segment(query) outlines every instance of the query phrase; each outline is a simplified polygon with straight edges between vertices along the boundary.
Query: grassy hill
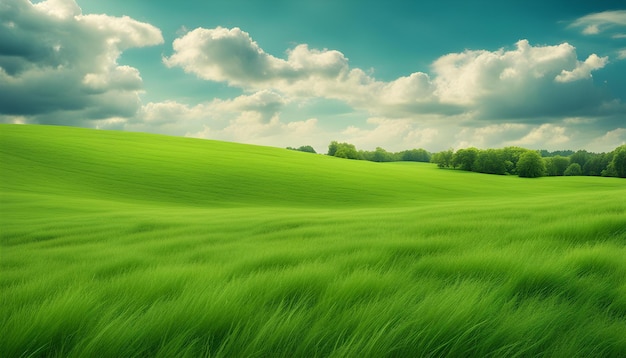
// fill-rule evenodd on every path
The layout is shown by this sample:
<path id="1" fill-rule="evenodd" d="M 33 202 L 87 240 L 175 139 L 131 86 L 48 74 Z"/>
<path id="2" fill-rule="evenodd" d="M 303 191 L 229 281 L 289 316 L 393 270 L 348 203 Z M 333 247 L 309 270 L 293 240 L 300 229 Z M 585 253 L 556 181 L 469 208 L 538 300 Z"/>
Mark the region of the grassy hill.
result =
<path id="1" fill-rule="evenodd" d="M 626 182 L 622 178 L 558 177 L 527 179 L 437 169 L 434 165 L 418 163 L 377 163 L 348 160 L 274 148 L 184 138 L 60 127 L 0 125 L 0 356 L 441 356 L 525 356 L 541 354 L 564 356 L 625 356 L 626 348 Z"/>

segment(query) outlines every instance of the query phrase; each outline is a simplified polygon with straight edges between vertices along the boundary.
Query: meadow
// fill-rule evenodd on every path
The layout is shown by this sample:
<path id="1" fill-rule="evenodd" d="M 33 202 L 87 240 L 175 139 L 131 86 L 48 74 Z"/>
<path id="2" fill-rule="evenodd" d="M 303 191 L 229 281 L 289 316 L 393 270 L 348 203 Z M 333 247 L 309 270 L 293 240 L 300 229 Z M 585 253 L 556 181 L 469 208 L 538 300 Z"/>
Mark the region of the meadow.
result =
<path id="1" fill-rule="evenodd" d="M 5 357 L 377 357 L 440 356 L 513 357 L 542 356 L 571 357 L 626 357 L 626 180 L 616 178 L 584 177 L 548 177 L 532 179 L 439 169 L 428 163 L 378 163 L 357 161 L 267 147 L 135 133 L 90 130 L 65 127 L 0 125 L 0 356 Z"/>

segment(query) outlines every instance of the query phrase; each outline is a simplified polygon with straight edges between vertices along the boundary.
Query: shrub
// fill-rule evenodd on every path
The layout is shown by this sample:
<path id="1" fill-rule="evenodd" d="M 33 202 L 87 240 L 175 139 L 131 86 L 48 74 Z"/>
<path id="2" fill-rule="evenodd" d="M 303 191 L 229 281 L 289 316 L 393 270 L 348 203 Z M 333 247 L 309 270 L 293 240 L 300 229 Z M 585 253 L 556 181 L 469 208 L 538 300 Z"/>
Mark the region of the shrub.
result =
<path id="1" fill-rule="evenodd" d="M 571 163 L 567 168 L 564 173 L 565 176 L 578 176 L 582 175 L 582 169 L 579 163 Z"/>

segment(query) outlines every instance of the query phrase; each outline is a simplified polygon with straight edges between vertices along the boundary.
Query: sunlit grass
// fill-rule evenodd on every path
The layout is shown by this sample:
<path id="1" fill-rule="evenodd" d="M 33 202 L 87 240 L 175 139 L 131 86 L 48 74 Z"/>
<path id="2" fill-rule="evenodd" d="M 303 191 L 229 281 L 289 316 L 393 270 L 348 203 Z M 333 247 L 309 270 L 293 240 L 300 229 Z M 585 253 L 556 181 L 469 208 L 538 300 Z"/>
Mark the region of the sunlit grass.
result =
<path id="1" fill-rule="evenodd" d="M 1 165 L 10 172 L 1 179 L 0 263 L 0 357 L 41 356 L 189 356 L 493 356 L 626 356 L 626 182 L 612 178 L 543 178 L 535 180 L 438 170 L 427 164 L 382 164 L 350 161 L 270 148 L 136 134 L 88 131 L 68 128 L 2 126 Z"/>

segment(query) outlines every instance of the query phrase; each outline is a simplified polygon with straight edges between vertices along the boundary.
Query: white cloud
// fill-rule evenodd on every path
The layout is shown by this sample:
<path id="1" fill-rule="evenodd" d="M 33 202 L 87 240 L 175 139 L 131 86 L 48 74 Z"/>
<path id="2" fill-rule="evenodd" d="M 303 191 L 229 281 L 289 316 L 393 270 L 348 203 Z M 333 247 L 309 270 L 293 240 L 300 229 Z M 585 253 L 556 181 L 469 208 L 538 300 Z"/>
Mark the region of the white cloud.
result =
<path id="1" fill-rule="evenodd" d="M 617 131 L 625 106 L 620 100 L 609 97 L 593 84 L 592 73 L 606 66 L 608 59 L 594 54 L 580 61 L 575 48 L 567 43 L 550 46 L 533 46 L 526 40 L 518 41 L 513 49 L 472 50 L 444 55 L 433 63 L 429 73 L 415 72 L 390 81 L 378 81 L 370 72 L 350 67 L 348 59 L 340 51 L 310 48 L 307 44 L 295 45 L 280 58 L 267 53 L 245 32 L 238 28 L 226 28 L 183 30 L 173 44 L 173 54 L 162 59 L 168 67 L 178 67 L 204 80 L 222 82 L 242 89 L 243 95 L 228 99 L 214 99 L 195 104 L 186 104 L 173 100 L 142 104 L 138 96 L 144 84 L 138 68 L 117 64 L 121 53 L 130 48 L 154 45 L 164 42 L 160 31 L 153 26 L 130 18 L 101 15 L 83 15 L 74 0 L 49 0 L 33 4 L 24 0 L 17 0 L 0 6 L 0 121 L 20 123 L 39 122 L 134 130 L 280 146 L 312 145 L 320 151 L 332 140 L 349 141 L 368 151 L 378 146 L 394 151 L 419 147 L 435 150 L 464 146 L 493 147 L 513 145 L 564 147 L 592 142 L 592 136 L 572 129 L 605 118 L 601 133 L 592 133 L 612 141 L 623 139 L 623 132 Z M 299 119 L 297 112 L 286 119 L 283 110 L 288 106 L 295 108 L 317 97 L 343 102 L 363 119 L 344 124 L 327 122 L 339 118 L 315 114 L 313 109 Z M 596 26 L 599 33 L 607 30 L 606 23 L 594 22 L 584 26 Z"/>
<path id="2" fill-rule="evenodd" d="M 286 51 L 286 59 L 281 59 L 268 54 L 245 32 L 238 28 L 228 29 L 219 27 L 214 29 L 198 28 L 175 40 L 173 44 L 174 54 L 162 60 L 169 67 L 177 66 L 206 80 L 222 82 L 251 91 L 266 89 L 277 90 L 288 96 L 302 99 L 320 97 L 341 100 L 358 109 L 367 109 L 383 115 L 402 115 L 419 109 L 425 112 L 450 112 L 450 105 L 441 105 L 433 95 L 434 87 L 426 73 L 417 72 L 390 82 L 377 81 L 359 68 L 349 68 L 348 60 L 340 51 L 311 49 L 304 43 Z"/>
<path id="3" fill-rule="evenodd" d="M 567 130 L 565 127 L 547 123 L 536 127 L 532 128 L 530 132 L 520 139 L 512 141 L 510 143 L 517 146 L 536 147 L 540 145 L 553 148 L 566 143 L 570 142 L 570 137 L 566 134 Z"/>
<path id="4" fill-rule="evenodd" d="M 574 21 L 570 26 L 577 27 L 583 27 L 582 33 L 586 35 L 596 35 L 611 28 L 618 27 L 626 27 L 626 10 L 618 10 L 616 11 L 608 11 L 586 15 Z"/>
<path id="5" fill-rule="evenodd" d="M 519 138 L 527 133 L 529 126 L 525 124 L 513 123 L 504 123 L 500 124 L 492 124 L 480 127 L 468 127 L 458 129 L 456 135 L 453 136 L 454 140 L 449 145 L 456 149 L 471 147 L 484 148 L 502 147 L 512 145 L 510 142 Z"/>
<path id="6" fill-rule="evenodd" d="M 588 25 L 583 29 L 582 33 L 586 35 L 592 35 L 599 34 L 600 32 L 598 25 Z"/>
<path id="7" fill-rule="evenodd" d="M 527 40 L 521 40 L 516 45 L 516 49 L 510 51 L 500 50 L 492 52 L 488 51 L 466 51 L 462 53 L 449 54 L 438 59 L 432 66 L 436 76 L 437 93 L 444 102 L 458 103 L 472 105 L 488 97 L 509 97 L 513 95 L 517 99 L 525 97 L 527 91 L 538 85 L 548 85 L 552 79 L 557 79 L 559 73 L 569 69 L 576 70 L 580 65 L 577 61 L 574 47 L 566 43 L 555 46 L 531 46 Z M 601 68 L 595 60 L 589 66 L 590 70 Z M 594 60 L 598 57 L 593 55 L 589 58 Z M 582 77 L 572 79 L 581 79 Z"/>
<path id="8" fill-rule="evenodd" d="M 348 65 L 348 61 L 341 52 L 333 50 L 321 50 L 309 49 L 307 44 L 302 44 L 287 52 L 288 56 L 287 63 L 291 69 L 301 77 L 319 76 L 323 78 L 335 78 L 346 72 Z"/>
<path id="9" fill-rule="evenodd" d="M 592 54 L 583 62 L 578 62 L 575 69 L 571 71 L 564 70 L 558 75 L 554 78 L 558 82 L 570 82 L 578 80 L 583 79 L 591 78 L 591 72 L 598 69 L 603 68 L 608 62 L 608 57 L 603 57 L 601 58 L 594 54 Z"/>
<path id="10" fill-rule="evenodd" d="M 184 133 L 192 131 L 194 127 L 201 128 L 207 123 L 219 124 L 237 120 L 244 121 L 251 119 L 260 123 L 267 123 L 277 116 L 286 102 L 284 98 L 274 92 L 263 90 L 250 95 L 242 95 L 232 99 L 225 100 L 217 99 L 191 106 L 174 101 L 156 102 L 151 102 L 143 106 L 129 126 L 159 126 L 174 123 L 182 128 L 178 132 Z"/>
<path id="11" fill-rule="evenodd" d="M 603 143 L 617 143 L 617 147 L 618 146 L 626 144 L 626 128 L 618 128 L 607 132 L 604 136 L 599 139 Z"/>
<path id="12" fill-rule="evenodd" d="M 186 133 L 189 137 L 224 140 L 234 142 L 276 146 L 276 142 L 292 142 L 292 146 L 302 143 L 311 143 L 311 140 L 315 140 L 317 129 L 317 118 L 310 118 L 306 120 L 286 123 L 281 121 L 278 117 L 273 117 L 269 122 L 265 122 L 259 119 L 255 113 L 247 113 L 238 117 L 227 126 L 220 129 L 214 129 L 209 126 L 205 126 L 204 129 L 198 132 Z"/>
<path id="13" fill-rule="evenodd" d="M 420 148 L 426 148 L 430 150 L 440 150 L 442 146 L 447 147 L 451 141 L 448 130 L 437 126 L 437 118 L 433 116 L 428 116 L 419 121 L 409 118 L 396 118 L 374 117 L 368 119 L 366 126 L 358 126 L 350 125 L 332 138 L 333 140 L 344 141 L 355 144 L 358 149 L 372 150 L 379 146 L 390 151 L 399 151 L 407 149 Z"/>
<path id="14" fill-rule="evenodd" d="M 580 146 L 591 151 L 600 152 L 607 152 L 611 151 L 617 147 L 626 144 L 626 128 L 617 128 L 606 132 L 602 135 L 593 139 L 586 143 L 584 143 Z"/>
<path id="15" fill-rule="evenodd" d="M 341 75 L 347 68 L 347 60 L 339 51 L 317 50 L 310 50 L 307 45 L 300 45 L 289 51 L 287 60 L 280 59 L 266 53 L 252 39 L 249 34 L 238 28 L 228 29 L 221 27 L 213 29 L 198 28 L 176 39 L 173 44 L 175 54 L 162 60 L 169 67 L 180 66 L 186 71 L 206 80 L 226 82 L 234 86 L 249 88 L 256 88 L 267 85 L 277 87 L 313 77 L 326 78 L 335 78 Z"/>
<path id="16" fill-rule="evenodd" d="M 220 100 L 214 102 L 212 107 L 221 112 L 244 113 L 254 112 L 261 122 L 268 122 L 280 112 L 281 108 L 285 105 L 286 101 L 283 97 L 275 92 L 267 90 L 263 90 L 250 95 L 243 95 L 231 100 L 224 101 Z"/>
<path id="17" fill-rule="evenodd" d="M 33 6 L 38 10 L 49 15 L 56 17 L 60 19 L 67 19 L 81 14 L 81 10 L 79 6 L 73 1 L 57 0 L 49 0 L 34 4 Z"/>
<path id="18" fill-rule="evenodd" d="M 592 54 L 584 61 L 578 61 L 575 47 L 565 43 L 554 46 L 531 46 L 527 40 L 518 41 L 514 50 L 470 51 L 445 55 L 434 62 L 432 68 L 434 77 L 422 72 L 416 72 L 389 82 L 378 81 L 359 68 L 350 68 L 346 57 L 338 51 L 309 49 L 308 45 L 299 45 L 287 51 L 287 59 L 276 58 L 262 50 L 249 34 L 238 28 L 228 29 L 219 27 L 215 29 L 195 29 L 174 41 L 174 54 L 163 59 L 169 67 L 177 66 L 204 79 L 223 82 L 249 90 L 272 89 L 292 98 L 320 97 L 341 100 L 358 110 L 366 110 L 374 116 L 402 118 L 411 115 L 430 114 L 452 115 L 474 111 L 485 119 L 505 117 L 531 121 L 559 112 L 593 111 L 600 103 L 599 94 L 588 95 L 594 85 L 580 85 L 576 83 L 592 78 L 590 73 L 605 66 L 609 59 Z M 572 103 L 571 99 L 585 96 L 585 100 Z"/>
<path id="19" fill-rule="evenodd" d="M 387 82 L 377 80 L 360 68 L 350 68 L 347 58 L 337 51 L 311 49 L 305 44 L 286 51 L 286 58 L 278 58 L 267 53 L 245 32 L 237 28 L 200 29 L 185 34 L 174 42 L 174 53 L 163 61 L 170 67 L 177 66 L 204 79 L 223 82 L 253 93 L 231 101 L 210 103 L 211 112 L 228 118 L 221 127 L 214 118 L 196 134 L 222 139 L 252 141 L 255 136 L 261 141 L 270 137 L 282 143 L 289 140 L 273 137 L 277 133 L 288 135 L 288 126 L 306 126 L 300 121 L 286 123 L 281 120 L 279 110 L 269 110 L 262 114 L 256 110 L 246 111 L 242 104 L 260 98 L 259 91 L 265 90 L 265 96 L 280 96 L 283 102 L 277 101 L 278 109 L 285 103 L 302 103 L 314 98 L 324 98 L 342 101 L 357 111 L 364 111 L 369 119 L 366 124 L 351 124 L 329 139 L 349 141 L 364 149 L 380 146 L 393 150 L 423 146 L 438 150 L 448 146 L 461 147 L 471 145 L 481 147 L 512 145 L 540 146 L 544 142 L 548 147 L 577 143 L 576 133 L 567 130 L 568 123 L 554 124 L 566 117 L 586 118 L 592 114 L 611 114 L 624 106 L 605 96 L 593 83 L 591 73 L 608 64 L 608 59 L 593 54 L 583 61 L 579 60 L 575 48 L 567 43 L 551 46 L 533 46 L 526 40 L 520 40 L 512 50 L 469 50 L 440 57 L 432 66 L 432 74 L 417 72 Z M 321 128 L 308 128 L 313 132 L 322 133 Z"/>
<path id="20" fill-rule="evenodd" d="M 237 28 L 229 29 L 220 27 L 213 29 L 198 28 L 176 39 L 173 43 L 174 53 L 171 57 L 162 59 L 168 67 L 180 66 L 187 72 L 195 74 L 201 78 L 207 80 L 228 82 L 235 85 L 268 81 L 277 76 L 287 68 L 285 62 L 265 53 L 251 38 L 249 34 Z"/>
<path id="21" fill-rule="evenodd" d="M 416 103 L 422 103 L 435 101 L 435 86 L 432 82 L 428 74 L 417 72 L 405 77 L 401 77 L 395 80 L 380 86 L 377 94 L 381 102 L 391 105 L 397 104 Z"/>
<path id="22" fill-rule="evenodd" d="M 314 118 L 286 121 L 281 118 L 280 114 L 287 101 L 280 95 L 271 91 L 264 90 L 251 94 L 246 94 L 227 100 L 217 99 L 190 106 L 185 104 L 173 101 L 150 103 L 143 106 L 134 119 L 123 124 L 122 128 L 127 130 L 152 132 L 210 139 L 222 140 L 253 144 L 280 146 L 298 146 L 304 143 L 320 148 L 328 144 L 329 136 L 318 127 L 318 120 Z M 114 127 L 118 128 L 119 123 L 113 123 Z M 106 124 L 102 123 L 102 127 L 106 129 Z"/>
<path id="23" fill-rule="evenodd" d="M 137 68 L 120 65 L 116 62 L 123 51 L 130 48 L 155 45 L 163 42 L 160 30 L 151 25 L 134 20 L 128 17 L 113 17 L 105 15 L 84 15 L 74 0 L 48 0 L 34 4 L 24 0 L 16 0 L 0 6 L 0 59 L 0 106 L 2 113 L 27 116 L 29 122 L 37 122 L 80 125 L 84 120 L 114 117 L 132 117 L 140 106 L 138 94 L 142 89 L 142 79 Z"/>
<path id="24" fill-rule="evenodd" d="M 174 55 L 164 58 L 164 63 L 171 67 L 177 66 L 206 80 L 225 82 L 233 86 L 238 86 L 246 90 L 258 90 L 264 88 L 269 88 L 280 91 L 292 97 L 308 98 L 313 97 L 322 97 L 342 100 L 357 108 L 368 108 L 377 103 L 383 106 L 405 105 L 419 103 L 433 103 L 433 87 L 427 74 L 415 73 L 388 83 L 377 81 L 360 69 L 349 69 L 347 58 L 340 51 L 311 49 L 305 44 L 298 45 L 286 52 L 287 58 L 281 59 L 268 54 L 253 41 L 249 34 L 238 28 L 228 29 L 219 27 L 215 29 L 196 29 L 173 41 Z"/>
<path id="25" fill-rule="evenodd" d="M 320 138 L 320 131 L 317 126 L 318 120 L 315 118 L 310 118 L 302 121 L 284 122 L 277 116 L 272 117 L 268 122 L 261 120 L 259 114 L 254 112 L 248 112 L 241 115 L 229 122 L 227 126 L 222 128 L 218 127 L 212 127 L 210 124 L 204 125 L 203 129 L 195 132 L 188 132 L 185 136 L 200 138 L 221 140 L 261 145 L 277 146 L 298 146 L 304 143 L 311 145 L 318 148 L 318 150 L 327 144 L 326 140 Z M 281 145 L 279 143 L 285 143 Z"/>
<path id="26" fill-rule="evenodd" d="M 143 106 L 138 114 L 139 119 L 142 123 L 153 127 L 173 123 L 195 121 L 206 118 L 208 108 L 204 105 L 199 105 L 192 107 L 170 100 L 171 101 L 159 102 L 150 102 Z"/>
<path id="27" fill-rule="evenodd" d="M 86 91 L 93 93 L 102 93 L 112 89 L 127 91 L 132 91 L 140 89 L 142 85 L 142 79 L 138 70 L 135 68 L 128 66 L 116 66 L 118 67 L 111 68 L 104 72 L 91 72 L 84 75 L 82 82 Z"/>
<path id="28" fill-rule="evenodd" d="M 592 71 L 604 67 L 608 60 L 593 54 L 584 62 L 578 61 L 575 48 L 567 43 L 553 46 L 531 46 L 527 40 L 517 41 L 515 50 L 481 51 L 468 51 L 443 56 L 434 62 L 433 69 L 435 76 L 433 81 L 436 86 L 436 93 L 443 103 L 463 105 L 469 110 L 474 110 L 478 118 L 500 120 L 506 119 L 534 123 L 552 116 L 558 117 L 583 112 L 598 112 L 605 95 L 589 81 Z"/>

